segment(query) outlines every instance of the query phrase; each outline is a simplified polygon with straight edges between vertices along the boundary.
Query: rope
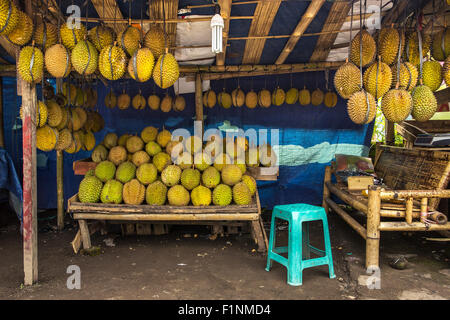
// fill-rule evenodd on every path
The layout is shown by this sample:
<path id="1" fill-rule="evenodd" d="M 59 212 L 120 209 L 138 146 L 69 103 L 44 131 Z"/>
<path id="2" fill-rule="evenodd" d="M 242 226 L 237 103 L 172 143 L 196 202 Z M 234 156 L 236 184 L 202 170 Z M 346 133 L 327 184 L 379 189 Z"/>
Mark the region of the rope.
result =
<path id="1" fill-rule="evenodd" d="M 350 37 L 349 44 L 350 44 L 348 48 L 348 60 L 350 57 L 351 51 L 352 35 L 353 18 L 354 4 L 354 0 L 352 0 L 351 3 L 351 20 L 350 33 Z"/>

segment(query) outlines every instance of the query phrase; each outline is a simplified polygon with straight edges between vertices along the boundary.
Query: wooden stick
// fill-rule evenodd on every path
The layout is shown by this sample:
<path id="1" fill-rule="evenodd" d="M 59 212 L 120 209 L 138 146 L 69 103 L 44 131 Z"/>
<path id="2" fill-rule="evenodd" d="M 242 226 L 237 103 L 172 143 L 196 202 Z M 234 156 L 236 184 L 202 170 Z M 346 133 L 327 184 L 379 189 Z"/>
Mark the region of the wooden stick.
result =
<path id="1" fill-rule="evenodd" d="M 406 201 L 406 215 L 405 213 L 406 221 L 409 224 L 413 223 L 412 222 L 413 204 L 413 199 L 412 197 L 408 197 Z"/>
<path id="2" fill-rule="evenodd" d="M 81 232 L 80 228 L 76 234 L 76 235 L 71 243 L 73 249 L 75 254 L 77 254 L 78 253 L 81 246 L 82 239 L 81 238 Z"/>
<path id="3" fill-rule="evenodd" d="M 380 207 L 381 203 L 380 194 L 380 188 L 376 186 L 370 186 L 369 189 L 369 195 L 367 217 L 367 227 L 366 250 L 366 268 L 373 266 L 379 266 L 379 250 L 380 234 L 379 230 L 380 220 Z"/>
<path id="4" fill-rule="evenodd" d="M 57 227 L 59 231 L 63 230 L 64 226 L 64 191 L 63 182 L 64 180 L 63 175 L 64 177 L 63 170 L 63 151 L 61 150 L 56 152 L 57 160 L 56 172 L 57 178 Z"/>
<path id="5" fill-rule="evenodd" d="M 87 224 L 88 223 L 84 220 L 78 220 L 82 239 L 83 247 L 85 249 L 90 249 L 91 247 L 91 243 L 89 230 Z"/>
<path id="6" fill-rule="evenodd" d="M 162 214 L 119 214 L 111 215 L 105 214 L 83 213 L 74 213 L 73 215 L 74 219 L 79 220 L 79 219 L 88 220 L 107 220 L 140 221 L 173 221 L 171 220 L 180 221 L 186 220 L 189 221 L 199 221 L 203 220 L 208 221 L 215 221 L 220 220 L 227 221 L 246 220 L 250 221 L 259 219 L 259 215 L 257 213 L 251 214 L 238 213 L 232 214 Z"/>
<path id="7" fill-rule="evenodd" d="M 423 224 L 426 220 L 428 216 L 428 199 L 426 198 L 422 198 L 421 201 L 420 210 L 421 208 L 420 215 L 420 219 Z"/>
<path id="8" fill-rule="evenodd" d="M 382 191 L 380 194 L 382 200 L 405 199 L 410 197 L 417 198 L 450 198 L 450 190 L 394 190 L 392 191 Z"/>
<path id="9" fill-rule="evenodd" d="M 328 214 L 329 212 L 329 208 L 327 204 L 326 199 L 330 197 L 330 192 L 326 184 L 328 182 L 332 183 L 331 182 L 331 168 L 330 166 L 326 166 L 325 169 L 324 178 L 323 195 L 323 199 L 322 206 Z"/>
<path id="10" fill-rule="evenodd" d="M 196 121 L 200 121 L 201 123 L 202 137 L 203 135 L 203 111 L 202 90 L 202 81 L 201 76 L 198 72 L 196 75 L 195 86 L 195 105 L 196 117 Z"/>
<path id="11" fill-rule="evenodd" d="M 333 201 L 329 198 L 325 198 L 324 200 L 333 210 L 335 212 L 346 222 L 362 237 L 367 240 L 366 232 L 367 232 L 365 228 L 346 212 L 341 208 Z"/>
<path id="12" fill-rule="evenodd" d="M 446 230 L 450 230 L 450 222 L 443 225 L 437 224 L 425 224 L 421 222 L 413 222 L 412 224 L 408 224 L 405 222 L 380 222 L 378 230 L 381 231 L 431 231 Z"/>

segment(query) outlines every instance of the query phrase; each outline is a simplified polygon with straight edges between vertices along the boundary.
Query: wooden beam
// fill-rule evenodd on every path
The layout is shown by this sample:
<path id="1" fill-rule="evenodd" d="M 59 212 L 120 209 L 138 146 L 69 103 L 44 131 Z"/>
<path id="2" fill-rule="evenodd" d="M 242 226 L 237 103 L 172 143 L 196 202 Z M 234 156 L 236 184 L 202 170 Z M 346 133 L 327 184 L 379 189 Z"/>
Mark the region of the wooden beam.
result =
<path id="1" fill-rule="evenodd" d="M 339 30 L 341 29 L 351 8 L 351 2 L 335 2 L 332 6 L 322 29 L 322 32 L 327 32 Z M 325 61 L 328 56 L 332 46 L 337 38 L 337 32 L 321 34 L 316 44 L 316 46 L 310 59 L 311 62 L 321 61 Z"/>
<path id="2" fill-rule="evenodd" d="M 110 18 L 111 19 L 124 19 L 122 13 L 115 0 L 91 0 L 91 1 L 95 8 L 99 17 L 102 19 Z M 107 23 L 107 26 L 111 27 L 118 34 L 126 28 L 126 24 L 112 23 Z"/>
<path id="3" fill-rule="evenodd" d="M 450 87 L 449 87 L 436 92 L 435 91 L 435 95 L 438 105 L 439 106 L 443 104 L 448 103 L 450 100 Z"/>
<path id="4" fill-rule="evenodd" d="M 409 0 L 398 0 L 396 5 L 394 6 L 393 7 L 383 19 L 382 22 L 382 26 L 388 26 L 396 22 L 406 8 L 408 4 Z"/>
<path id="5" fill-rule="evenodd" d="M 4 36 L 0 36 L 0 44 L 5 50 L 12 58 L 16 59 L 16 52 L 17 52 L 19 48 L 7 40 Z"/>
<path id="6" fill-rule="evenodd" d="M 211 20 L 210 15 L 205 17 L 192 17 L 178 18 L 166 19 L 166 22 L 162 19 L 143 19 L 142 18 L 142 23 L 147 24 L 145 23 L 161 24 L 165 23 L 170 24 L 200 22 L 206 22 Z M 131 21 L 131 24 L 141 24 L 141 19 L 116 19 L 112 18 L 80 17 L 80 21 L 83 22 L 99 23 L 100 21 L 111 23 L 111 24 L 115 22 L 118 24 L 127 24 Z M 228 20 L 252 20 L 255 18 L 252 16 L 230 16 Z"/>
<path id="7" fill-rule="evenodd" d="M 202 90 L 202 81 L 201 76 L 198 72 L 196 75 L 195 82 L 195 101 L 196 121 L 200 121 L 202 122 L 201 126 L 202 134 L 203 136 L 203 111 Z"/>
<path id="8" fill-rule="evenodd" d="M 307 28 L 314 19 L 324 3 L 325 3 L 325 0 L 312 0 L 306 11 L 303 15 L 293 32 L 275 63 L 276 64 L 283 64 L 284 62 L 295 47 L 299 40 L 302 36 Z"/>
<path id="9" fill-rule="evenodd" d="M 222 34 L 223 34 L 223 52 L 216 55 L 216 64 L 219 65 L 224 65 L 225 63 L 227 45 L 228 39 L 230 20 L 231 8 L 232 0 L 218 0 L 221 10 L 221 15 L 224 20 L 224 26 Z"/>
<path id="10" fill-rule="evenodd" d="M 166 20 L 177 19 L 178 15 L 178 0 L 154 0 L 149 2 L 149 16 L 154 19 L 162 20 Z M 167 43 L 168 46 L 175 46 L 176 42 L 176 36 L 177 24 L 172 23 L 166 25 L 166 33 L 168 34 Z M 170 50 L 172 54 L 174 50 Z"/>
<path id="11" fill-rule="evenodd" d="M 272 1 L 268 2 L 261 2 L 257 4 L 254 14 L 254 18 L 250 27 L 248 37 L 256 36 L 267 36 L 270 31 L 272 24 L 281 3 L 281 1 Z M 266 41 L 266 39 L 247 39 L 242 62 L 242 64 L 258 64 Z"/>

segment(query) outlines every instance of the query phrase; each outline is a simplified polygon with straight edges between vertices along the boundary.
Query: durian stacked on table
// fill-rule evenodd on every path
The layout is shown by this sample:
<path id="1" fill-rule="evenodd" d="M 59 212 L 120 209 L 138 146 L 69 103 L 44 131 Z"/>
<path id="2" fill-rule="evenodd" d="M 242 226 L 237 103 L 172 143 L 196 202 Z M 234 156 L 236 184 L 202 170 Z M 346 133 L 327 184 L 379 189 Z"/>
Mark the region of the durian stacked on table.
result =
<path id="1" fill-rule="evenodd" d="M 100 114 L 92 109 L 96 103 L 96 92 L 92 89 L 82 90 L 72 84 L 64 83 L 62 93 L 54 94 L 52 86 L 46 85 L 46 96 L 53 98 L 43 101 L 38 101 L 36 108 L 36 145 L 37 149 L 47 152 L 54 150 L 70 153 L 75 153 L 81 150 L 89 151 L 93 149 L 96 143 L 94 133 L 103 129 L 104 125 L 104 121 Z M 71 92 L 71 97 L 76 97 L 70 99 L 73 103 L 69 103 L 69 92 Z M 22 107 L 20 110 L 20 117 L 23 119 Z"/>
<path id="2" fill-rule="evenodd" d="M 167 93 L 162 99 L 157 95 L 153 93 L 147 99 L 143 96 L 141 91 L 137 94 L 132 97 L 123 90 L 119 95 L 116 95 L 112 89 L 111 89 L 105 97 L 104 102 L 108 108 L 112 109 L 116 107 L 122 110 L 127 110 L 131 105 L 135 110 L 140 110 L 144 109 L 148 106 L 151 110 L 160 110 L 164 112 L 168 112 L 172 110 L 177 111 L 182 111 L 186 108 L 186 103 L 185 98 L 181 95 L 176 95 L 173 97 Z"/>
<path id="3" fill-rule="evenodd" d="M 257 147 L 248 146 L 248 142 L 243 136 L 229 141 L 224 140 L 222 146 L 218 145 L 215 139 L 203 144 L 199 137 L 193 136 L 177 139 L 173 138 L 171 132 L 163 128 L 160 132 L 156 127 L 149 126 L 143 129 L 139 135 L 124 134 L 119 137 L 116 133 L 108 133 L 102 142 L 93 151 L 91 157 L 97 164 L 95 169 L 88 172 L 79 186 L 78 197 L 81 202 L 97 202 L 118 204 L 122 203 L 134 205 L 146 204 L 151 205 L 192 206 L 207 206 L 211 205 L 224 206 L 232 204 L 243 205 L 251 204 L 256 191 L 256 180 L 247 173 L 247 167 L 262 165 L 270 166 L 277 162 L 277 156 L 269 145 Z M 233 163 L 232 159 L 241 159 Z"/>
<path id="4" fill-rule="evenodd" d="M 381 29 L 376 42 L 367 31 L 363 30 L 352 39 L 350 50 L 350 60 L 342 65 L 335 74 L 334 83 L 337 91 L 342 98 L 348 99 L 347 108 L 350 119 L 357 124 L 363 124 L 370 123 L 375 118 L 378 101 L 380 101 L 381 109 L 387 120 L 397 123 L 403 121 L 410 115 L 418 121 L 427 121 L 433 116 L 437 109 L 437 104 L 433 92 L 440 87 L 445 74 L 442 70 L 438 61 L 428 60 L 423 63 L 422 79 L 419 79 L 419 49 L 417 32 L 413 32 L 407 35 L 396 29 L 391 27 Z M 430 40 L 429 36 L 423 36 L 423 57 L 427 56 L 430 49 Z M 446 58 L 445 51 L 436 46 L 436 56 L 440 58 Z M 363 86 L 361 86 L 360 62 L 365 69 L 363 76 Z M 448 41 L 444 34 L 440 38 L 444 44 Z M 362 54 L 360 50 L 360 39 L 362 39 Z M 359 58 L 362 57 L 362 64 Z M 401 59 L 399 64 L 399 55 Z"/>

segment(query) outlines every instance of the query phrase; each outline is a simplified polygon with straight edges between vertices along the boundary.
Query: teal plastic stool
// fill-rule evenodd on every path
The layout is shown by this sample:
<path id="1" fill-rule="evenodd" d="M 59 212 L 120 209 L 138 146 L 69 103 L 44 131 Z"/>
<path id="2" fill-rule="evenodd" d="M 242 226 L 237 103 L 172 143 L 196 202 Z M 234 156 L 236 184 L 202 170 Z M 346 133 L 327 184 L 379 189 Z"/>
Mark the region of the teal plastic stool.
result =
<path id="1" fill-rule="evenodd" d="M 329 278 L 335 278 L 326 211 L 323 208 L 306 204 L 291 204 L 287 205 L 279 205 L 274 207 L 272 215 L 271 228 L 266 270 L 269 272 L 272 267 L 272 260 L 284 265 L 287 269 L 287 284 L 295 286 L 302 285 L 302 273 L 303 269 L 323 265 L 328 265 L 329 273 Z M 323 224 L 325 250 L 320 250 L 310 245 L 309 240 L 309 231 L 308 222 L 321 220 Z M 275 247 L 276 231 L 275 219 L 278 218 L 288 221 L 289 225 L 289 242 L 287 247 Z M 319 256 L 318 258 L 309 259 L 311 252 Z M 288 259 L 278 254 L 288 252 Z"/>

